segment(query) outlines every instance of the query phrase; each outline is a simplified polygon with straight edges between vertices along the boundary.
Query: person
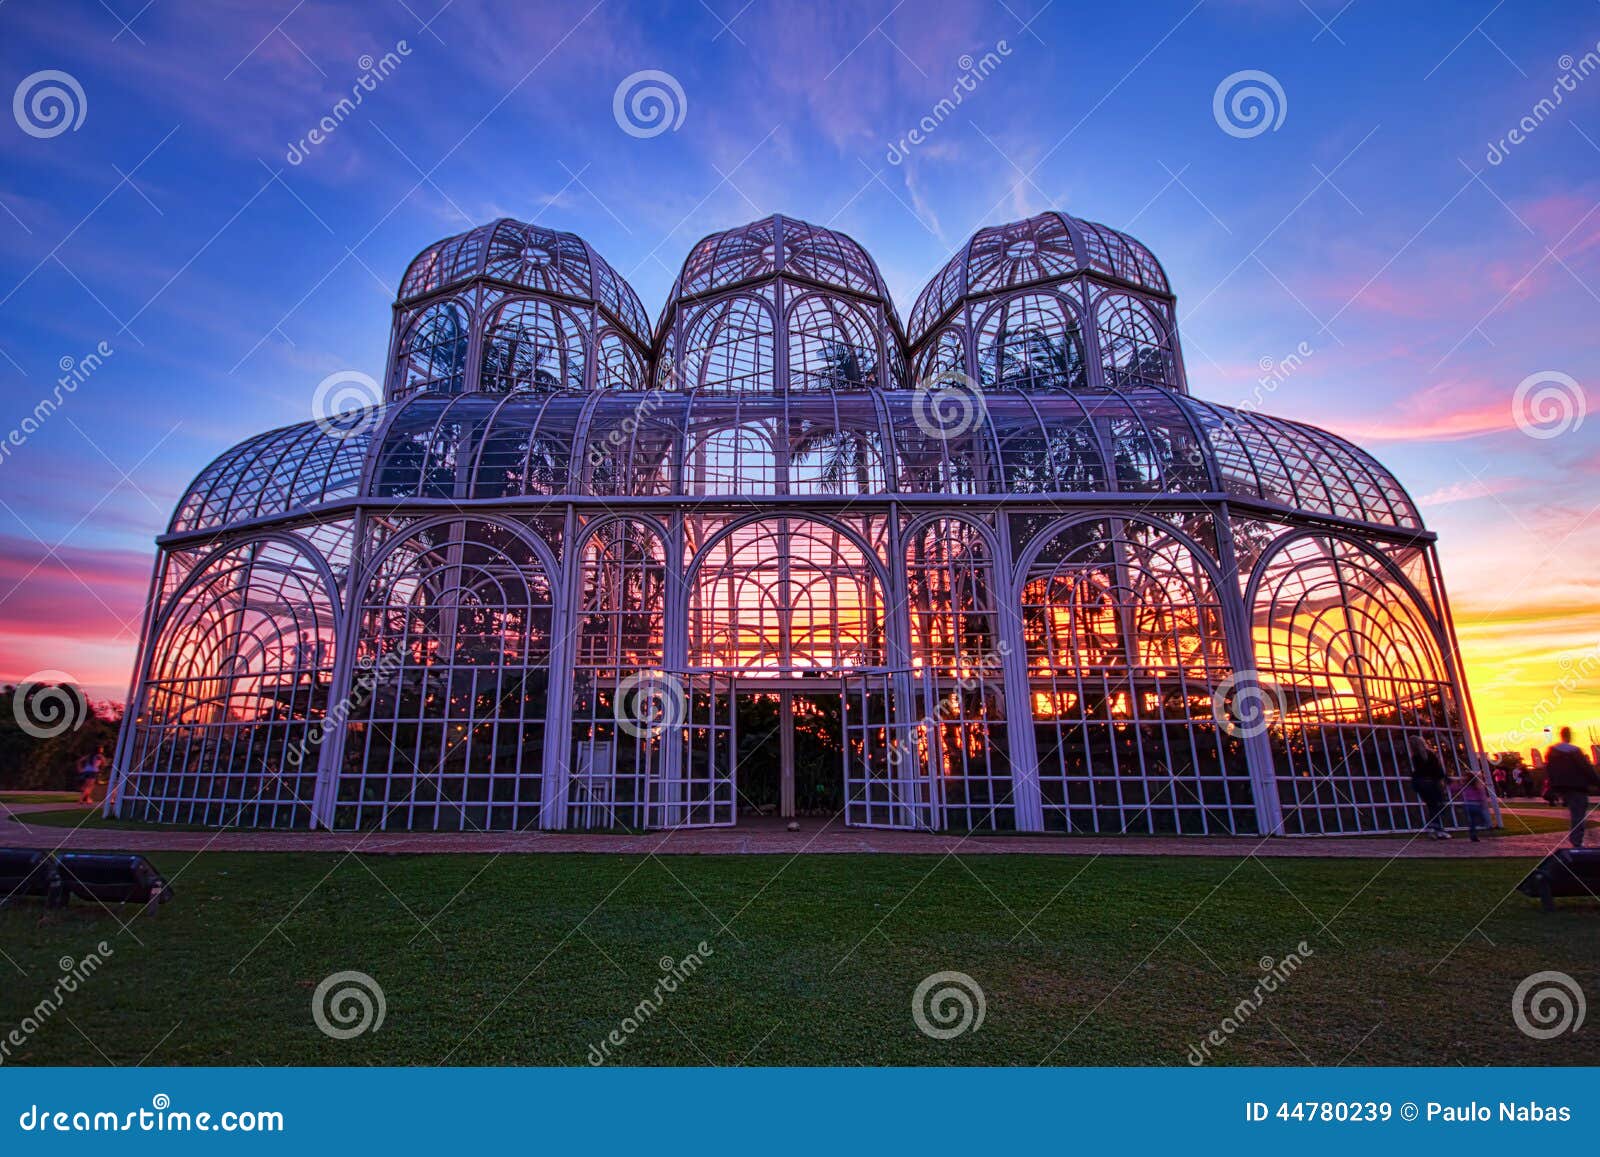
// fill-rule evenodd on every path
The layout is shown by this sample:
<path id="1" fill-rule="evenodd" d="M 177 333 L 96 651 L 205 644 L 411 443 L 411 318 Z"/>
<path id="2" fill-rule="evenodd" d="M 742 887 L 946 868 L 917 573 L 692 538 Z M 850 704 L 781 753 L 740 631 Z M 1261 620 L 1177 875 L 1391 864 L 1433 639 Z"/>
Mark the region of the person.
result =
<path id="1" fill-rule="evenodd" d="M 1444 829 L 1444 810 L 1446 806 L 1446 785 L 1448 776 L 1438 755 L 1420 736 L 1413 735 L 1407 740 L 1412 764 L 1412 786 L 1425 808 L 1425 828 L 1435 840 L 1452 838 Z"/>
<path id="2" fill-rule="evenodd" d="M 1467 772 L 1457 795 L 1467 814 L 1471 842 L 1479 842 L 1478 830 L 1481 826 L 1486 829 L 1490 826 L 1487 808 L 1488 796 L 1484 783 L 1477 772 Z"/>
<path id="3" fill-rule="evenodd" d="M 1559 741 L 1549 748 L 1545 756 L 1547 782 L 1568 809 L 1570 821 L 1569 841 L 1575 849 L 1583 846 L 1591 793 L 1600 792 L 1600 777 L 1588 755 L 1573 743 L 1571 727 L 1562 727 L 1559 733 Z"/>
<path id="4" fill-rule="evenodd" d="M 104 763 L 103 751 L 98 749 L 92 753 L 86 755 L 79 761 L 78 775 L 80 789 L 79 804 L 91 804 L 93 800 L 93 793 Z"/>

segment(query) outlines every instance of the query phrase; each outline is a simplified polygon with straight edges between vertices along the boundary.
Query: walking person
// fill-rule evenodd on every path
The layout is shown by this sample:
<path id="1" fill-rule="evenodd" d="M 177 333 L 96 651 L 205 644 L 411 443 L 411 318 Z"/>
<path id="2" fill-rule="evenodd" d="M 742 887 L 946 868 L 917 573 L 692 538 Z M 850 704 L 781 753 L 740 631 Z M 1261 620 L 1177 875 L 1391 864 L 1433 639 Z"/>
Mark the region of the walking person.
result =
<path id="1" fill-rule="evenodd" d="M 1487 806 L 1488 794 L 1480 775 L 1476 772 L 1469 771 L 1465 775 L 1457 797 L 1464 808 L 1467 815 L 1471 842 L 1479 842 L 1478 831 L 1480 827 L 1487 829 L 1490 825 Z"/>
<path id="2" fill-rule="evenodd" d="M 97 750 L 80 758 L 78 765 L 78 780 L 80 789 L 79 804 L 89 804 L 93 802 L 93 793 L 104 764 L 103 750 Z"/>
<path id="3" fill-rule="evenodd" d="M 1600 778 L 1590 757 L 1572 742 L 1572 729 L 1564 726 L 1559 733 L 1559 742 L 1549 748 L 1545 756 L 1547 782 L 1550 790 L 1558 795 L 1568 809 L 1570 822 L 1569 841 L 1575 849 L 1583 846 L 1591 793 L 1600 792 Z"/>
<path id="4" fill-rule="evenodd" d="M 1446 785 L 1448 777 L 1442 762 L 1436 751 L 1419 736 L 1411 735 L 1407 741 L 1412 764 L 1412 785 L 1425 810 L 1425 828 L 1435 840 L 1452 838 L 1444 828 L 1444 811 L 1447 804 Z"/>

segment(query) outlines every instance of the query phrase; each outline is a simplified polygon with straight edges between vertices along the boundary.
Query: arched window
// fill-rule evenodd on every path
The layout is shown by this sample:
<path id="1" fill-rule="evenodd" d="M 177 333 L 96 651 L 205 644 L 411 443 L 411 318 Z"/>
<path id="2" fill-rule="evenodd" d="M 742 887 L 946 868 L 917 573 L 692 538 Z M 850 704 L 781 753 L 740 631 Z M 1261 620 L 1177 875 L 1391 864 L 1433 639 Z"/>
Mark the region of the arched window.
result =
<path id="1" fill-rule="evenodd" d="M 962 331 L 950 325 L 939 331 L 938 335 L 924 347 L 917 359 L 916 380 L 912 385 L 933 388 L 933 384 L 930 380 L 941 374 L 967 374 L 967 364 Z"/>
<path id="2" fill-rule="evenodd" d="M 1279 718 L 1270 731 L 1285 828 L 1291 835 L 1419 829 L 1425 819 L 1410 787 L 1409 739 L 1421 738 L 1439 750 L 1448 771 L 1455 775 L 1465 767 L 1469 749 L 1462 713 L 1428 612 L 1375 554 L 1342 538 L 1303 535 L 1268 552 L 1254 579 L 1253 615 L 1257 667 Z"/>
<path id="3" fill-rule="evenodd" d="M 582 325 L 569 311 L 538 300 L 512 300 L 499 308 L 485 332 L 479 390 L 501 394 L 518 389 L 555 390 L 581 390 L 585 388 L 586 343 Z"/>
<path id="4" fill-rule="evenodd" d="M 1120 387 L 1144 383 L 1170 387 L 1177 386 L 1172 349 L 1165 326 L 1146 302 L 1127 294 L 1107 293 L 1100 298 L 1096 313 L 1102 365 L 1107 386 Z"/>
<path id="5" fill-rule="evenodd" d="M 271 827 L 306 826 L 310 823 L 320 746 L 317 727 L 325 714 L 335 655 L 336 627 L 333 597 L 307 551 L 273 538 L 242 544 L 211 560 L 171 605 L 152 646 L 130 750 L 129 777 L 123 788 L 122 814 L 130 818 L 162 822 Z"/>
<path id="6" fill-rule="evenodd" d="M 745 294 L 718 300 L 696 311 L 686 327 L 683 347 L 678 353 L 674 388 L 697 389 L 719 392 L 770 391 L 775 387 L 774 328 L 772 308 L 760 299 Z"/>
<path id="7" fill-rule="evenodd" d="M 397 361 L 392 392 L 396 398 L 427 390 L 458 394 L 463 390 L 469 332 L 468 316 L 462 306 L 454 302 L 442 302 L 429 307 L 413 322 Z"/>
<path id="8" fill-rule="evenodd" d="M 644 362 L 631 345 L 614 330 L 606 329 L 601 334 L 596 346 L 596 388 L 636 391 L 645 389 L 647 380 Z"/>
<path id="9" fill-rule="evenodd" d="M 338 799 L 339 827 L 461 830 L 522 829 L 540 823 L 553 594 L 540 553 L 512 526 L 488 521 L 465 520 L 426 527 L 410 534 L 384 558 L 363 593 L 350 718 Z"/>
<path id="10" fill-rule="evenodd" d="M 1075 315 L 1056 294 L 1048 293 L 1013 294 L 992 306 L 984 316 L 977 333 L 977 362 L 982 385 L 989 389 L 1083 389 L 1087 384 L 1083 342 Z"/>
<path id="11" fill-rule="evenodd" d="M 871 564 L 853 539 L 832 526 L 801 518 L 772 518 L 741 525 L 715 543 L 696 562 L 690 584 L 689 619 L 690 666 L 700 668 L 731 669 L 754 674 L 817 669 L 833 670 L 882 666 L 885 646 L 885 601 Z"/>
<path id="12" fill-rule="evenodd" d="M 871 325 L 860 309 L 830 294 L 812 292 L 790 307 L 788 321 L 789 375 L 791 389 L 802 390 L 821 388 L 863 388 L 879 384 L 879 352 Z"/>
<path id="13" fill-rule="evenodd" d="M 1071 831 L 1212 833 L 1254 831 L 1256 822 L 1242 741 L 1218 725 L 1212 696 L 1230 677 L 1219 597 L 1203 565 L 1185 544 L 1157 524 L 1100 517 L 1068 526 L 1049 537 L 1027 572 L 1021 603 L 1046 828 Z"/>

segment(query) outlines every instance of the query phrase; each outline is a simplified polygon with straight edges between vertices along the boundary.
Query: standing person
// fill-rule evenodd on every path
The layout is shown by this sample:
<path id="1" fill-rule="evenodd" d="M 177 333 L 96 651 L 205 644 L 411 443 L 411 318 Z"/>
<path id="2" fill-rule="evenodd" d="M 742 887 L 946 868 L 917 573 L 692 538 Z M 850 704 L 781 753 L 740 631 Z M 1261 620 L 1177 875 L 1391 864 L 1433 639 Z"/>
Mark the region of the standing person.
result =
<path id="1" fill-rule="evenodd" d="M 1478 830 L 1481 826 L 1486 829 L 1490 826 L 1487 807 L 1488 795 L 1484 784 L 1478 773 L 1469 771 L 1464 777 L 1458 796 L 1467 814 L 1471 842 L 1479 842 Z"/>
<path id="2" fill-rule="evenodd" d="M 1412 764 L 1412 786 L 1425 808 L 1425 828 L 1435 840 L 1452 838 L 1444 829 L 1444 810 L 1446 806 L 1446 784 L 1448 776 L 1438 755 L 1420 736 L 1413 735 L 1407 740 Z"/>
<path id="3" fill-rule="evenodd" d="M 1568 810 L 1570 820 L 1569 841 L 1575 849 L 1583 846 L 1591 793 L 1600 791 L 1600 777 L 1588 755 L 1572 743 L 1571 727 L 1562 727 L 1559 733 L 1559 742 L 1549 748 L 1545 757 L 1547 780 L 1550 790 L 1558 794 Z"/>

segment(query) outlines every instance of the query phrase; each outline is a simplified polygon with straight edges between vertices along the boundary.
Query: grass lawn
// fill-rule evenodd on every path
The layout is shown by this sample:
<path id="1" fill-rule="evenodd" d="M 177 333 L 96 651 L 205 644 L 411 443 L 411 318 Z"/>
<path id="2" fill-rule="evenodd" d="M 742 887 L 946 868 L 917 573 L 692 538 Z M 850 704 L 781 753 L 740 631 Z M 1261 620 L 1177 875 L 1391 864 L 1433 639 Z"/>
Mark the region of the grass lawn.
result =
<path id="1" fill-rule="evenodd" d="M 1534 1042 L 1512 1023 L 1511 992 L 1531 972 L 1559 968 L 1600 997 L 1600 904 L 1567 904 L 1549 916 L 1512 890 L 1527 861 L 1247 860 L 1054 856 L 871 857 L 373 856 L 166 852 L 152 858 L 175 883 L 177 900 L 122 933 L 114 916 L 83 902 L 50 914 L 31 902 L 0 913 L 0 1034 L 18 1024 L 55 983 L 63 956 L 79 960 L 104 938 L 114 954 L 6 1063 L 295 1064 L 577 1063 L 655 989 L 664 957 L 679 961 L 705 940 L 712 954 L 614 1054 L 626 1064 L 880 1064 L 1175 1064 L 1256 987 L 1262 957 L 1281 958 L 1305 940 L 1314 954 L 1217 1050 L 1221 1064 L 1592 1064 L 1600 1062 L 1600 1031 Z M 311 1020 L 312 991 L 325 976 L 348 969 L 370 973 L 387 995 L 383 1027 L 346 1042 L 324 1037 Z M 926 975 L 951 969 L 970 974 L 987 994 L 982 1028 L 947 1042 L 923 1036 L 911 1019 L 911 993 Z"/>
<path id="2" fill-rule="evenodd" d="M 32 792 L 18 791 L 16 792 L 0 792 L 0 805 L 13 804 L 63 803 L 72 802 L 79 798 L 79 792 Z"/>

